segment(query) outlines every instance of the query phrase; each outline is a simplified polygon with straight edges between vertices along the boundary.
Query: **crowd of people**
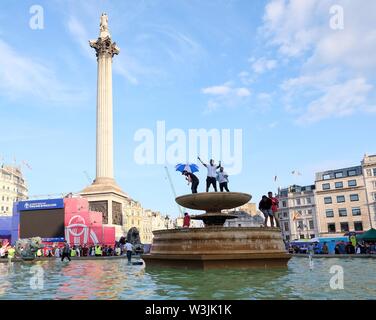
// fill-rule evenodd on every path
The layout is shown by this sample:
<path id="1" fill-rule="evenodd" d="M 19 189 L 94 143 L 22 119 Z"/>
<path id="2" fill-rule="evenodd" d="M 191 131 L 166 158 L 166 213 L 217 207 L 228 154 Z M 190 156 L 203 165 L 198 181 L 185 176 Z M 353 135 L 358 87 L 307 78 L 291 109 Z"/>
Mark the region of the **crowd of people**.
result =
<path id="1" fill-rule="evenodd" d="M 291 244 L 287 244 L 287 248 L 290 253 L 301 254 L 331 254 L 329 253 L 336 254 L 376 254 L 376 243 L 372 242 L 362 241 L 357 243 L 353 241 L 340 241 L 335 244 L 334 252 L 330 252 L 329 247 L 325 241 L 323 244 L 318 243 L 314 243 L 301 246 Z"/>
<path id="2" fill-rule="evenodd" d="M 134 246 L 126 240 L 125 243 L 116 242 L 113 246 L 104 244 L 98 244 L 89 246 L 85 244 L 83 245 L 71 245 L 66 242 L 62 244 L 56 245 L 44 245 L 44 247 L 37 250 L 35 254 L 36 258 L 45 257 L 51 257 L 60 258 L 62 262 L 66 259 L 71 260 L 71 257 L 83 257 L 94 256 L 98 257 L 107 256 L 116 256 L 127 255 L 128 261 L 131 261 L 132 255 L 134 251 Z M 7 258 L 11 259 L 15 258 L 16 254 L 15 247 L 8 244 L 0 244 L 0 258 Z"/>

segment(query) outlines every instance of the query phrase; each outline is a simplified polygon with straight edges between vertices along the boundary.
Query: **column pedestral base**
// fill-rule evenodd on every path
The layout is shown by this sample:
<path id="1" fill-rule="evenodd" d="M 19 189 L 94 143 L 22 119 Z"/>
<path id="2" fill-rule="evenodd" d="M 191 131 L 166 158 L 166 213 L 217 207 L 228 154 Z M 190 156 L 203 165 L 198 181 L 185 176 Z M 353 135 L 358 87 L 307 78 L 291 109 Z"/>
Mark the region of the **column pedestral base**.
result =
<path id="1" fill-rule="evenodd" d="M 122 190 L 117 184 L 115 180 L 116 179 L 110 178 L 100 177 L 96 179 L 95 179 L 93 183 L 89 186 L 88 185 L 85 189 L 80 192 L 81 196 L 95 194 L 114 193 L 124 197 L 129 198 L 127 194 L 124 192 Z"/>

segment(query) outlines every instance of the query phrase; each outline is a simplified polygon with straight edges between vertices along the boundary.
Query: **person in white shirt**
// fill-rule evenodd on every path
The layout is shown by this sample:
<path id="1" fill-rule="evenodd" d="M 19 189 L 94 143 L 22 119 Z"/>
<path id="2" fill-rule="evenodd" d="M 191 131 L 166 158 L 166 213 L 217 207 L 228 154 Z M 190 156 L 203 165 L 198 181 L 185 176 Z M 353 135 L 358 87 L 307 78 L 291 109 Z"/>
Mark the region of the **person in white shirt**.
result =
<path id="1" fill-rule="evenodd" d="M 57 248 L 55 248 L 54 256 L 57 258 L 61 257 L 60 256 L 60 250 L 57 246 Z"/>
<path id="2" fill-rule="evenodd" d="M 217 172 L 217 177 L 219 184 L 220 188 L 220 192 L 223 192 L 224 188 L 227 192 L 230 192 L 228 188 L 228 182 L 229 182 L 228 178 L 228 174 L 225 172 L 223 167 L 220 167 L 220 171 Z"/>
<path id="3" fill-rule="evenodd" d="M 133 249 L 133 246 L 130 242 L 126 241 L 125 246 L 127 256 L 128 260 L 128 263 L 132 262 L 131 261 Z"/>
<path id="4" fill-rule="evenodd" d="M 204 163 L 200 158 L 199 156 L 198 159 L 207 169 L 208 173 L 207 172 L 206 187 L 206 192 L 209 192 L 209 189 L 212 184 L 215 191 L 216 193 L 217 191 L 216 179 L 217 175 L 216 170 L 220 168 L 221 167 L 221 163 L 219 160 L 219 164 L 217 167 L 214 163 L 214 161 L 215 160 L 211 159 L 209 165 Z"/>

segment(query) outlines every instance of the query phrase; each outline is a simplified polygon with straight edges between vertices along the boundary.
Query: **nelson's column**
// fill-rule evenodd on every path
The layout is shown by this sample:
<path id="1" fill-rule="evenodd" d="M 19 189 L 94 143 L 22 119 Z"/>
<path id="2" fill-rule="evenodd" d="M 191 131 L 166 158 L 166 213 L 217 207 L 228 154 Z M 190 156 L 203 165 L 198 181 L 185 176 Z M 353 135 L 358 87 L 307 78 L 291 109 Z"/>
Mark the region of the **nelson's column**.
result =
<path id="1" fill-rule="evenodd" d="M 100 19 L 100 33 L 98 39 L 89 41 L 90 46 L 95 49 L 97 58 L 97 96 L 96 137 L 96 177 L 92 184 L 84 189 L 80 194 L 89 200 L 90 209 L 94 211 L 102 212 L 103 216 L 103 223 L 116 227 L 116 236 L 123 234 L 125 230 L 122 230 L 123 220 L 123 209 L 129 198 L 116 183 L 114 178 L 113 159 L 113 128 L 112 83 L 112 59 L 115 54 L 119 54 L 120 50 L 112 40 L 108 27 L 108 17 L 104 12 Z"/>

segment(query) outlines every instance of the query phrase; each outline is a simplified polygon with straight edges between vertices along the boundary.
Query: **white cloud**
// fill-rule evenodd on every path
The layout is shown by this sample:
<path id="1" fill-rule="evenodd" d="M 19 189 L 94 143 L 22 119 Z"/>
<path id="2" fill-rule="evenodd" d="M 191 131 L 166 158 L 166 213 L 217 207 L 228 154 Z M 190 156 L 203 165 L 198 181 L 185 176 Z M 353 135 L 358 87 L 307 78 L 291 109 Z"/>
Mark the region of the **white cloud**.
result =
<path id="1" fill-rule="evenodd" d="M 86 93 L 82 91 L 82 87 L 78 89 L 74 86 L 68 86 L 60 81 L 56 75 L 55 71 L 51 67 L 46 65 L 41 62 L 21 54 L 4 41 L 0 39 L 0 91 L 2 95 L 12 99 L 17 99 L 23 97 L 31 99 L 35 98 L 41 101 L 49 103 L 65 103 L 75 101 L 81 101 L 86 99 Z"/>
<path id="2" fill-rule="evenodd" d="M 205 113 L 209 113 L 214 111 L 218 109 L 218 108 L 222 106 L 226 106 L 233 107 L 242 104 L 251 94 L 250 88 L 242 87 L 233 87 L 232 82 L 228 82 L 222 85 L 207 87 L 202 89 L 201 92 L 204 94 L 212 96 L 213 98 L 209 99 Z"/>
<path id="3" fill-rule="evenodd" d="M 224 84 L 226 85 L 222 85 L 209 87 L 202 89 L 202 93 L 206 94 L 215 95 L 226 95 L 230 93 L 231 92 L 231 88 L 228 85 Z"/>
<path id="4" fill-rule="evenodd" d="M 301 124 L 316 122 L 325 118 L 334 117 L 338 118 L 341 117 L 351 115 L 358 111 L 368 111 L 367 100 L 367 95 L 373 87 L 363 78 L 357 78 L 346 81 L 345 83 L 333 85 L 327 88 L 321 97 L 313 101 L 309 104 L 306 112 L 296 120 Z"/>
<path id="5" fill-rule="evenodd" d="M 301 66 L 298 70 L 298 75 L 284 80 L 281 86 L 284 95 L 285 109 L 292 114 L 298 115 L 297 123 L 310 123 L 319 121 L 326 118 L 335 118 L 350 115 L 357 111 L 366 112 L 374 112 L 375 101 L 370 89 L 375 85 L 376 60 L 373 55 L 376 50 L 376 22 L 373 14 L 376 10 L 376 2 L 369 2 L 362 4 L 349 0 L 339 0 L 334 3 L 344 8 L 344 29 L 335 30 L 330 27 L 330 21 L 333 15 L 329 10 L 333 4 L 325 0 L 272 0 L 266 5 L 263 20 L 263 25 L 260 29 L 261 34 L 266 37 L 268 45 L 276 47 L 280 56 L 291 61 L 297 61 Z"/>
<path id="6" fill-rule="evenodd" d="M 245 88 L 237 88 L 236 91 L 236 95 L 240 97 L 245 97 L 250 96 L 251 93 L 249 89 Z"/>
<path id="7" fill-rule="evenodd" d="M 277 66 L 277 61 L 272 59 L 269 60 L 263 57 L 256 60 L 255 60 L 251 58 L 250 60 L 252 63 L 252 68 L 254 72 L 260 74 L 273 69 Z"/>

